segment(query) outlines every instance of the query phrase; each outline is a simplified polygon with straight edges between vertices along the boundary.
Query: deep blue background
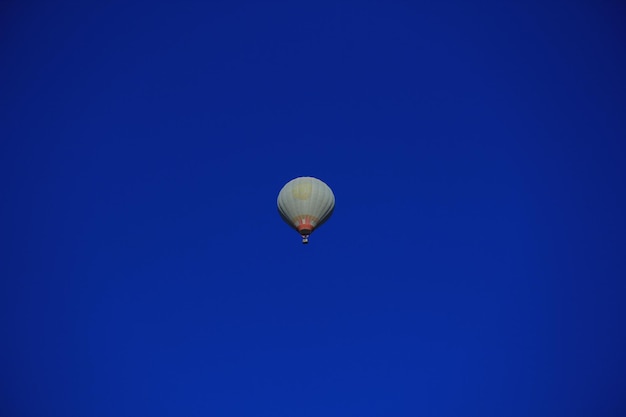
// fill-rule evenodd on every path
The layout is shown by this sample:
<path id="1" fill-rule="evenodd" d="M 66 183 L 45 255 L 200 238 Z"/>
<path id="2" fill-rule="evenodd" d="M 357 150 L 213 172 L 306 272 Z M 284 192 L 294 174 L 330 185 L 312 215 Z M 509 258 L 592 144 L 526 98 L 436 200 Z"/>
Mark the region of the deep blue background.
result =
<path id="1" fill-rule="evenodd" d="M 0 416 L 239 416 L 251 417 L 482 416 L 626 416 L 626 305 L 626 183 L 626 8 L 617 1 L 525 2 L 404 1 L 314 2 L 3 2 L 0 11 L 1 339 L 0 348 Z M 333 188 L 338 202 L 333 217 L 304 245 L 276 212 L 276 197 L 283 184 L 301 174 L 319 177 Z"/>

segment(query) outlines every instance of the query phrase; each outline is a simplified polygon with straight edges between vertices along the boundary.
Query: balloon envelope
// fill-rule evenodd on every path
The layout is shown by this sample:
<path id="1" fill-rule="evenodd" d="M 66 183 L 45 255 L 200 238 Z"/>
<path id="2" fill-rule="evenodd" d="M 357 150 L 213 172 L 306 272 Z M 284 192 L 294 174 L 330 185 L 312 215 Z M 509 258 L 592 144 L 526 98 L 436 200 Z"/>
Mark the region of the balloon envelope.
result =
<path id="1" fill-rule="evenodd" d="M 308 236 L 331 216 L 335 203 L 335 198 L 333 193 L 329 186 L 319 179 L 311 177 L 298 177 L 288 182 L 281 190 L 278 196 L 277 205 L 282 218 L 292 227 L 298 231 L 303 237 L 303 243 L 308 243 Z"/>

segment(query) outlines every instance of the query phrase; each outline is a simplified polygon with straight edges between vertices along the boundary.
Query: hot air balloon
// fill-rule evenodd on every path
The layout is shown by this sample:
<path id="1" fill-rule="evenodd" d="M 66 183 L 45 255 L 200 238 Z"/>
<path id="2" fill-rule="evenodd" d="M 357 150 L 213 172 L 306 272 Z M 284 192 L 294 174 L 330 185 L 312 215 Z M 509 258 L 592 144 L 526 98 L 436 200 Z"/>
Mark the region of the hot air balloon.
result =
<path id="1" fill-rule="evenodd" d="M 288 182 L 281 190 L 278 196 L 277 203 L 279 212 L 284 221 L 297 231 L 301 235 L 303 244 L 307 244 L 311 233 L 327 220 L 331 215 L 333 211 L 335 203 L 335 198 L 333 193 L 329 186 L 319 179 L 311 177 L 298 177 Z"/>

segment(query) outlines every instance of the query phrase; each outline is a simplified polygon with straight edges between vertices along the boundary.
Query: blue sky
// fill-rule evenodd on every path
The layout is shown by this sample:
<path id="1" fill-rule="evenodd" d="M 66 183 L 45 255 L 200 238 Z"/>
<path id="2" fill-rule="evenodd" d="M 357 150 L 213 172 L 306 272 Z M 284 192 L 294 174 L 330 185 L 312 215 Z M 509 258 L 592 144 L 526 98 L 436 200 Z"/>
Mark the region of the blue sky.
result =
<path id="1" fill-rule="evenodd" d="M 256 417 L 371 416 L 621 416 L 626 412 L 625 245 L 626 9 L 616 1 L 510 2 L 149 2 L 9 2 L 0 5 L 0 64 L 1 284 L 0 413 L 4 416 L 252 416 Z M 304 244 L 276 213 L 276 196 L 287 180 L 304 175 L 317 176 L 333 188 L 337 200 L 333 217 Z"/>

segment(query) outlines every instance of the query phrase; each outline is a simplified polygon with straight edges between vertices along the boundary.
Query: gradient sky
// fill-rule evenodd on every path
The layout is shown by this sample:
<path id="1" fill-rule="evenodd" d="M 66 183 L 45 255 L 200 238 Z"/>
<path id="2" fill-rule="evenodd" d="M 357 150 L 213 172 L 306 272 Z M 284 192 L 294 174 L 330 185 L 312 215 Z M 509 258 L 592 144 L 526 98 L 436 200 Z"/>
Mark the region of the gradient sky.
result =
<path id="1" fill-rule="evenodd" d="M 0 1 L 0 243 L 0 415 L 9 417 L 208 416 L 215 417 L 626 416 L 626 242 L 626 8 L 617 1 L 526 1 L 190 2 Z M 287 180 L 304 175 L 319 177 L 333 188 L 337 202 L 334 216 L 304 244 L 276 213 L 276 196 Z"/>

